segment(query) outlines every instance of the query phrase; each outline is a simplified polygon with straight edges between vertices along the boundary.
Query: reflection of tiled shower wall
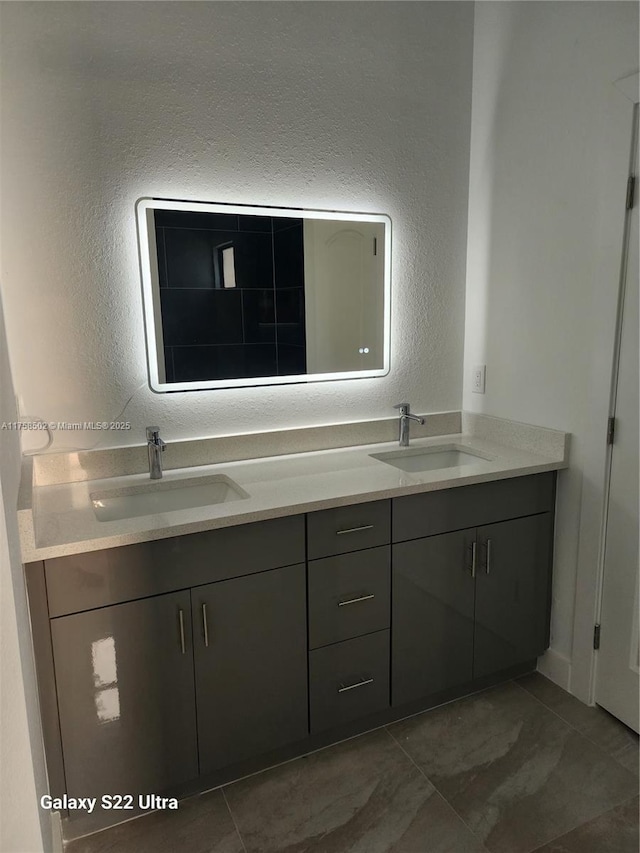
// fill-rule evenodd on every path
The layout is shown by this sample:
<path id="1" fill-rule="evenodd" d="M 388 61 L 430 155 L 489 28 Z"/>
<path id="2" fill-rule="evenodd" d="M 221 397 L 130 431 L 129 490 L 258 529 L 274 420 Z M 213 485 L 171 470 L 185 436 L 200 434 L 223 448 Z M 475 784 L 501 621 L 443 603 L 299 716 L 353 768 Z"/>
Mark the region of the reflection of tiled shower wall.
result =
<path id="1" fill-rule="evenodd" d="M 302 220 L 227 214 L 205 214 L 157 210 L 155 214 L 162 321 L 167 382 L 306 373 L 303 238 Z M 236 286 L 228 273 L 229 253 L 226 258 L 227 276 L 223 255 L 232 246 Z"/>

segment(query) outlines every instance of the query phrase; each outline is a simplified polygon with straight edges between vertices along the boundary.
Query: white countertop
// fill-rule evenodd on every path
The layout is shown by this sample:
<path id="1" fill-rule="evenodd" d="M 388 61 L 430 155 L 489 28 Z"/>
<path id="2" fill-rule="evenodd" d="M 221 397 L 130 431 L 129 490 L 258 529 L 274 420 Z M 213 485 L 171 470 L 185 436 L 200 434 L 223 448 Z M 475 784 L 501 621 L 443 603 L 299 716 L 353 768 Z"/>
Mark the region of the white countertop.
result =
<path id="1" fill-rule="evenodd" d="M 31 501 L 25 501 L 18 513 L 24 562 L 28 562 L 113 547 L 340 506 L 567 468 L 567 441 L 556 439 L 566 434 L 548 430 L 539 431 L 557 436 L 552 442 L 536 441 L 535 450 L 527 449 L 487 439 L 485 428 L 481 436 L 474 431 L 412 440 L 410 449 L 454 445 L 492 457 L 462 466 L 410 474 L 372 458 L 371 454 L 397 450 L 397 442 L 324 450 L 166 471 L 162 482 L 221 474 L 230 478 L 248 493 L 249 497 L 241 500 L 114 521 L 99 522 L 95 516 L 90 498 L 91 493 L 146 484 L 150 482 L 148 473 L 33 487 Z M 526 427 L 529 433 L 540 428 Z"/>

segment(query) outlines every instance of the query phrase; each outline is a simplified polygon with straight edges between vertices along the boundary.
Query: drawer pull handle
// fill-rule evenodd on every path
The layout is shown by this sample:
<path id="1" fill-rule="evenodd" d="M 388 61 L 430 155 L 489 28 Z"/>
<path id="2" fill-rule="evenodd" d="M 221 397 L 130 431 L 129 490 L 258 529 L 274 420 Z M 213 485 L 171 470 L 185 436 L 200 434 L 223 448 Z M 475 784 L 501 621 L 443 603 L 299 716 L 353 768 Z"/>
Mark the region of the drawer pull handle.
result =
<path id="1" fill-rule="evenodd" d="M 375 682 L 373 678 L 368 678 L 354 684 L 349 685 L 345 685 L 341 684 L 337 692 L 340 693 L 346 692 Z"/>
<path id="2" fill-rule="evenodd" d="M 367 594 L 362 596 L 338 602 L 338 606 L 341 607 L 361 602 L 373 599 L 376 596 L 373 594 Z"/>
<path id="3" fill-rule="evenodd" d="M 184 615 L 183 610 L 180 608 L 178 612 L 179 618 L 179 622 L 180 642 L 181 652 L 183 655 L 186 653 L 185 640 Z"/>
<path id="4" fill-rule="evenodd" d="M 471 545 L 471 565 L 470 570 L 472 578 L 475 578 L 476 574 L 477 546 L 475 540 Z"/>
<path id="5" fill-rule="evenodd" d="M 485 546 L 486 550 L 486 556 L 485 571 L 488 576 L 490 573 L 491 551 L 491 539 L 487 539 Z"/>
<path id="6" fill-rule="evenodd" d="M 374 525 L 370 523 L 369 525 L 365 525 L 347 529 L 340 530 L 336 531 L 336 535 L 340 535 L 347 534 L 364 531 L 366 530 L 373 529 Z"/>
<path id="7" fill-rule="evenodd" d="M 208 625 L 207 614 L 207 607 L 206 603 L 202 603 L 202 616 L 203 628 L 204 644 L 208 649 L 209 643 Z"/>

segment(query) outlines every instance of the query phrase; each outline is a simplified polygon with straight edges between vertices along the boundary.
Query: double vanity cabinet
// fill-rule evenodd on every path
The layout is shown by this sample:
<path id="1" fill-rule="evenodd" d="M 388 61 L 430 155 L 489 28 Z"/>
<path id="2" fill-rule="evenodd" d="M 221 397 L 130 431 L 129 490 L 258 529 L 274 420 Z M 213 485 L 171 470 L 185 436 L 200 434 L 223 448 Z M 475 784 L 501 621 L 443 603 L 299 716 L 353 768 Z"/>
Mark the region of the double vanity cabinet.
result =
<path id="1" fill-rule="evenodd" d="M 27 566 L 49 769 L 59 766 L 57 786 L 71 797 L 195 790 L 238 775 L 252 762 L 274 763 L 284 748 L 287 757 L 403 716 L 530 667 L 548 645 L 555 473 L 549 472 L 362 503 L 48 560 Z"/>

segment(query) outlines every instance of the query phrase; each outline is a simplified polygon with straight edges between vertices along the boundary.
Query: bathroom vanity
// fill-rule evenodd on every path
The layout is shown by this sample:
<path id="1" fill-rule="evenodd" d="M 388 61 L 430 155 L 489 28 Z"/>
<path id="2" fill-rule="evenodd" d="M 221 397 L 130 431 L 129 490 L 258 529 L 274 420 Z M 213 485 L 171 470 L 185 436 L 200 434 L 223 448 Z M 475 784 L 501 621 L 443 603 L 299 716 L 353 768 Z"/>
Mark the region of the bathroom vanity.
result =
<path id="1" fill-rule="evenodd" d="M 410 474 L 379 462 L 371 452 L 390 447 L 360 447 L 362 470 L 396 483 L 366 494 L 328 496 L 327 471 L 337 458 L 336 472 L 350 458 L 353 476 L 356 448 L 319 453 L 279 459 L 280 480 L 270 484 L 283 500 L 297 463 L 307 483 L 308 500 L 263 520 L 251 505 L 264 460 L 220 466 L 246 491 L 248 499 L 224 504 L 206 530 L 171 529 L 147 530 L 147 540 L 83 550 L 81 542 L 49 549 L 26 565 L 51 793 L 76 797 L 148 793 L 182 795 L 205 789 L 535 668 L 536 659 L 548 646 L 556 472 L 566 462 L 529 454 L 529 465 L 495 471 L 496 459 L 464 467 Z M 132 813 L 103 813 L 99 825 L 116 822 Z M 326 492 L 318 510 L 311 501 L 315 483 Z M 475 443 L 478 455 L 491 445 Z M 68 487 L 89 490 L 87 483 Z"/>

